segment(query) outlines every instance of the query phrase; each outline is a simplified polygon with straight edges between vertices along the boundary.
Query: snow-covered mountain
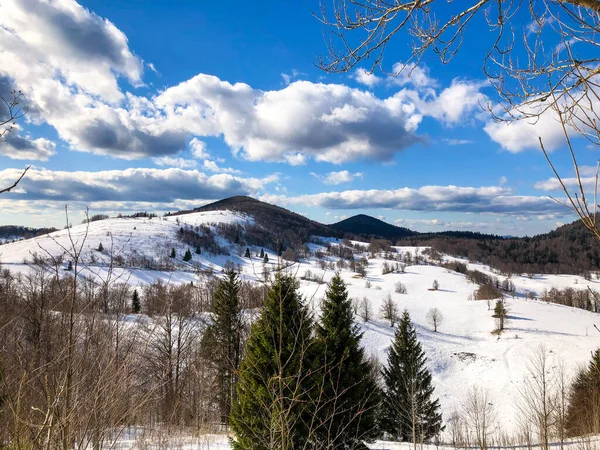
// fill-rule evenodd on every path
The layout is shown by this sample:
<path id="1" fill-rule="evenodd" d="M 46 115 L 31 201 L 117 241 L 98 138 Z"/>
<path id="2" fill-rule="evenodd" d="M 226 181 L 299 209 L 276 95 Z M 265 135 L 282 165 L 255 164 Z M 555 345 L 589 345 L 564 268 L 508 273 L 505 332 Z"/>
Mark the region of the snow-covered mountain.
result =
<path id="1" fill-rule="evenodd" d="M 507 432 L 517 432 L 517 400 L 527 375 L 528 362 L 541 345 L 552 351 L 556 363 L 563 360 L 569 374 L 588 362 L 592 350 L 600 347 L 600 333 L 595 327 L 599 317 L 593 312 L 543 302 L 537 299 L 543 290 L 553 288 L 600 289 L 600 281 L 569 275 L 511 276 L 517 292 L 514 297 L 506 295 L 510 321 L 503 334 L 493 334 L 495 320 L 487 302 L 470 300 L 476 287 L 462 274 L 434 264 L 424 254 L 425 247 L 393 247 L 394 253 L 371 255 L 365 243 L 343 242 L 333 237 L 315 236 L 311 242 L 302 243 L 304 252 L 296 263 L 286 262 L 288 269 L 302 278 L 330 280 L 339 259 L 330 249 L 353 243 L 356 258 L 368 258 L 366 276 L 362 277 L 346 268 L 341 271 L 353 299 L 367 298 L 372 304 L 374 319 L 366 323 L 357 318 L 364 335 L 362 342 L 368 352 L 384 363 L 395 330 L 379 314 L 382 301 L 390 294 L 400 308 L 409 310 L 426 354 L 445 418 L 460 407 L 470 388 L 476 385 L 485 389 L 499 412 L 500 421 Z M 247 280 L 260 280 L 265 266 L 272 268 L 281 262 L 276 253 L 265 246 L 247 244 L 244 231 L 259 228 L 253 216 L 235 211 L 217 210 L 162 217 L 114 218 L 78 225 L 46 235 L 0 246 L 1 267 L 26 274 L 35 255 L 45 258 L 62 257 L 59 267 L 65 274 L 73 252 L 81 250 L 81 276 L 105 277 L 112 262 L 116 274 L 124 275 L 122 279 L 135 286 L 160 279 L 173 283 L 197 281 L 199 271 L 218 274 L 226 266 L 238 267 Z M 300 288 L 317 313 L 327 285 L 303 279 Z M 407 254 L 422 256 L 421 264 L 407 264 L 403 273 L 394 272 L 383 275 L 384 264 L 393 264 Z M 439 308 L 445 319 L 436 333 L 425 318 L 431 307 Z M 194 246 L 182 241 L 198 235 L 199 242 L 210 242 L 211 251 L 201 245 L 199 255 Z M 468 267 L 495 276 L 500 276 L 492 268 L 464 260 Z M 407 294 L 395 293 L 398 281 L 406 287 Z M 264 248 L 270 261 L 266 264 L 257 255 Z M 190 261 L 182 261 L 188 248 L 193 256 Z M 431 290 L 434 279 L 439 282 L 439 290 Z M 441 261 L 456 261 L 453 257 L 443 256 Z M 244 256 L 246 248 L 250 249 L 250 258 Z M 171 249 L 175 249 L 176 257 L 170 258 Z"/>

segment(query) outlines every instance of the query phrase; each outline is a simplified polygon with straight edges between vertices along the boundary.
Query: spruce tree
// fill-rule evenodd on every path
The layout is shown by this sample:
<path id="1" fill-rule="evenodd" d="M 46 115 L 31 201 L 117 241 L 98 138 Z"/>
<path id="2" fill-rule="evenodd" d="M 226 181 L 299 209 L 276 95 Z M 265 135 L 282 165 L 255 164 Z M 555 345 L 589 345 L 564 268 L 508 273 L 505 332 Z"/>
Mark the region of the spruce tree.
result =
<path id="1" fill-rule="evenodd" d="M 439 399 L 433 399 L 434 388 L 431 381 L 431 375 L 426 366 L 426 358 L 419 342 L 408 312 L 405 310 L 397 328 L 394 341 L 389 350 L 387 366 L 382 371 L 384 383 L 380 421 L 382 429 L 389 434 L 392 439 L 407 442 L 419 443 L 426 442 L 443 430 L 440 410 Z"/>
<path id="2" fill-rule="evenodd" d="M 352 303 L 348 296 L 346 286 L 340 275 L 336 274 L 329 284 L 322 307 L 321 319 L 316 328 L 316 340 L 318 351 L 317 366 L 323 377 L 318 409 L 316 414 L 322 422 L 317 431 L 318 442 L 327 444 L 327 448 L 336 449 L 350 449 L 365 448 L 362 442 L 374 439 L 378 433 L 376 417 L 376 409 L 380 400 L 380 394 L 372 367 L 366 359 L 360 343 L 363 336 L 355 322 Z"/>
<path id="3" fill-rule="evenodd" d="M 176 253 L 174 248 L 173 247 L 170 255 L 170 258 L 174 258 L 176 257 Z"/>
<path id="4" fill-rule="evenodd" d="M 192 255 L 190 250 L 188 248 L 185 254 L 184 253 L 183 261 L 187 262 L 191 260 L 192 259 Z"/>
<path id="5" fill-rule="evenodd" d="M 99 243 L 99 245 L 97 249 L 98 252 L 103 252 L 104 248 L 102 244 L 103 243 Z"/>
<path id="6" fill-rule="evenodd" d="M 569 397 L 569 401 L 566 418 L 566 429 L 567 435 L 571 437 L 589 434 L 596 434 L 600 433 L 600 388 L 600 349 L 597 349 L 592 355 L 592 359 L 588 367 L 579 371 L 572 385 Z"/>
<path id="7" fill-rule="evenodd" d="M 244 329 L 242 311 L 239 296 L 240 282 L 235 271 L 229 270 L 217 285 L 213 297 L 213 307 L 212 322 L 207 328 L 202 340 L 202 348 L 206 350 L 207 357 L 216 373 L 217 391 L 216 396 L 222 422 L 227 424 L 235 396 L 235 388 L 242 352 Z"/>
<path id="8" fill-rule="evenodd" d="M 141 310 L 141 304 L 139 296 L 137 289 L 134 289 L 134 291 L 132 297 L 132 312 L 135 314 L 139 314 Z"/>
<path id="9" fill-rule="evenodd" d="M 264 253 L 263 263 L 265 263 L 265 264 L 269 262 L 268 254 L 266 253 Z"/>
<path id="10" fill-rule="evenodd" d="M 196 255 L 197 254 L 201 254 L 201 247 L 199 246 L 197 246 L 195 250 Z"/>
<path id="11" fill-rule="evenodd" d="M 312 397 L 314 380 L 311 374 L 310 362 L 314 360 L 311 350 L 313 346 L 311 334 L 312 322 L 298 290 L 300 284 L 291 276 L 278 273 L 268 291 L 260 317 L 253 325 L 246 346 L 245 355 L 240 366 L 236 400 L 233 405 L 230 421 L 231 427 L 236 437 L 232 444 L 235 450 L 268 450 L 272 449 L 291 450 L 303 447 L 309 438 L 311 423 L 315 418 Z"/>
<path id="12" fill-rule="evenodd" d="M 261 251 L 259 256 L 262 260 L 264 258 L 265 254 L 264 249 L 261 248 Z"/>
<path id="13" fill-rule="evenodd" d="M 251 258 L 250 249 L 248 248 L 246 248 L 245 255 L 243 255 L 247 258 Z"/>

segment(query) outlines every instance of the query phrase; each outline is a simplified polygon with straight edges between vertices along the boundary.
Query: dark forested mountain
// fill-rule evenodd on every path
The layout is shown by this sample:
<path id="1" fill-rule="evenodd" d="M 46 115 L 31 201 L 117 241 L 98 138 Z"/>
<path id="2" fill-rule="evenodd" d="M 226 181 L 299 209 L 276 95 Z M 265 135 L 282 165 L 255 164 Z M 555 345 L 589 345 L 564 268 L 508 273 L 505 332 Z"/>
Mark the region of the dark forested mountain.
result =
<path id="1" fill-rule="evenodd" d="M 335 229 L 347 234 L 364 237 L 373 237 L 382 238 L 394 241 L 406 237 L 419 235 L 420 234 L 406 228 L 394 226 L 376 218 L 363 214 L 359 214 L 346 219 L 337 223 L 330 225 L 331 228 Z"/>
<path id="2" fill-rule="evenodd" d="M 52 228 L 33 228 L 21 226 L 9 225 L 0 226 L 0 240 L 10 240 L 14 239 L 25 238 L 25 239 L 56 231 L 56 229 Z"/>
<path id="3" fill-rule="evenodd" d="M 188 211 L 184 211 L 176 214 L 207 211 L 222 210 L 236 211 L 247 214 L 253 217 L 255 221 L 255 225 L 239 231 L 243 240 L 250 245 L 257 245 L 274 249 L 278 247 L 283 249 L 291 247 L 299 247 L 303 244 L 307 243 L 311 236 L 342 237 L 343 233 L 339 231 L 281 207 L 263 202 L 246 196 L 236 196 L 222 200 Z"/>

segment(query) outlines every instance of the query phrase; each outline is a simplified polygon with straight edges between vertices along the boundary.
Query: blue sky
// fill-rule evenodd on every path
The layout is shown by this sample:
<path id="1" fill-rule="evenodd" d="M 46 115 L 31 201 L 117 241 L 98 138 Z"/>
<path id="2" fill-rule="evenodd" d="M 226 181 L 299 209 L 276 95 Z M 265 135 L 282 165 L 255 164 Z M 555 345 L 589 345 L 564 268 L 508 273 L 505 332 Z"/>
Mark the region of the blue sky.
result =
<path id="1" fill-rule="evenodd" d="M 0 147 L 0 183 L 7 186 L 25 165 L 33 165 L 18 191 L 0 197 L 0 223 L 61 227 L 66 203 L 78 218 L 87 206 L 92 213 L 115 214 L 141 210 L 166 211 L 197 206 L 232 195 L 249 195 L 284 206 L 327 224 L 361 212 L 420 231 L 463 229 L 499 234 L 522 235 L 544 232 L 575 218 L 547 196 L 560 196 L 551 172 L 537 146 L 537 136 L 544 136 L 559 171 L 569 178 L 573 171 L 552 117 L 537 124 L 496 124 L 482 106 L 494 103 L 495 97 L 481 70 L 482 59 L 493 38 L 482 21 L 473 23 L 463 48 L 451 63 L 443 66 L 434 55 L 427 55 L 411 73 L 392 78 L 381 71 L 369 76 L 362 67 L 343 74 L 326 74 L 314 66 L 317 56 L 326 52 L 322 26 L 311 14 L 319 8 L 318 1 L 279 2 L 271 1 L 241 2 L 232 0 L 219 2 L 131 0 L 5 0 L 0 6 L 0 92 L 16 86 L 27 95 L 28 114 Z M 387 49 L 384 65 L 387 71 L 410 56 L 409 39 L 400 35 Z M 595 157 L 582 138 L 574 141 L 582 166 L 592 165 Z"/>

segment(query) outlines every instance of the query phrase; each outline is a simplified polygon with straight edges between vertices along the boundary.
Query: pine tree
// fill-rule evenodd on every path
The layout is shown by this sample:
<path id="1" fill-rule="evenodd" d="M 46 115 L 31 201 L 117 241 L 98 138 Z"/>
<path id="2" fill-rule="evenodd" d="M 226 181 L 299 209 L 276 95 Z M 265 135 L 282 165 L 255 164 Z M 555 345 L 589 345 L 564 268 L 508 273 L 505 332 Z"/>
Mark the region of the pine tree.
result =
<path id="1" fill-rule="evenodd" d="M 197 254 L 201 254 L 201 247 L 199 246 L 197 246 L 195 250 L 196 255 Z"/>
<path id="2" fill-rule="evenodd" d="M 70 261 L 69 260 L 68 265 L 66 270 L 68 271 L 72 271 L 73 269 L 72 261 Z"/>
<path id="3" fill-rule="evenodd" d="M 566 420 L 566 429 L 567 435 L 571 437 L 589 434 L 596 434 L 600 433 L 600 349 L 597 349 L 592 355 L 592 359 L 587 369 L 583 369 L 579 371 L 572 385 L 570 394 Z"/>
<path id="4" fill-rule="evenodd" d="M 313 346 L 311 335 L 312 323 L 307 310 L 299 293 L 299 283 L 292 277 L 278 272 L 267 294 L 261 316 L 253 325 L 246 346 L 245 355 L 240 366 L 236 401 L 233 406 L 230 418 L 231 427 L 236 436 L 233 446 L 235 450 L 260 450 L 275 449 L 290 450 L 303 447 L 307 440 L 314 409 L 310 401 L 314 380 L 310 375 L 311 371 L 310 362 L 314 360 L 311 350 Z"/>
<path id="5" fill-rule="evenodd" d="M 497 331 L 503 331 L 505 327 L 506 319 L 508 312 L 506 308 L 503 300 L 497 300 L 494 310 L 494 316 L 497 321 Z"/>
<path id="6" fill-rule="evenodd" d="M 364 356 L 364 349 L 359 345 L 363 335 L 355 323 L 352 302 L 348 297 L 346 286 L 339 274 L 336 274 L 329 284 L 323 304 L 321 320 L 316 329 L 316 339 L 318 351 L 317 366 L 324 377 L 321 387 L 320 403 L 316 414 L 323 422 L 317 432 L 318 442 L 327 443 L 327 448 L 336 449 L 348 449 L 363 448 L 361 442 L 372 440 L 377 436 L 376 409 L 380 400 L 380 394 L 372 367 Z"/>
<path id="7" fill-rule="evenodd" d="M 415 448 L 417 443 L 427 442 L 443 430 L 440 410 L 439 400 L 432 397 L 434 390 L 431 381 L 431 375 L 426 366 L 426 359 L 410 319 L 409 313 L 405 310 L 397 328 L 394 341 L 389 351 L 387 366 L 383 370 L 384 388 L 381 412 L 381 427 L 395 440 L 414 442 Z"/>
<path id="8" fill-rule="evenodd" d="M 104 250 L 104 248 L 102 244 L 103 243 L 99 243 L 99 245 L 97 249 L 98 252 L 103 252 Z"/>
<path id="9" fill-rule="evenodd" d="M 265 264 L 269 262 L 268 254 L 266 253 L 264 253 L 263 263 L 265 263 Z"/>
<path id="10" fill-rule="evenodd" d="M 170 255 L 170 258 L 174 258 L 176 257 L 176 253 L 174 248 L 173 247 Z"/>
<path id="11" fill-rule="evenodd" d="M 250 249 L 248 248 L 247 247 L 245 253 L 244 257 L 249 258 L 251 258 Z"/>
<path id="12" fill-rule="evenodd" d="M 202 341 L 202 348 L 206 350 L 207 357 L 216 373 L 218 391 L 216 395 L 222 422 L 227 424 L 235 396 L 235 389 L 242 352 L 244 331 L 243 316 L 239 296 L 240 282 L 234 270 L 228 270 L 223 279 L 218 283 L 213 296 L 213 307 L 212 322 L 207 328 Z"/>
<path id="13" fill-rule="evenodd" d="M 265 254 L 264 249 L 261 248 L 260 256 L 258 256 L 262 259 L 264 259 Z"/>
<path id="14" fill-rule="evenodd" d="M 132 297 L 132 312 L 135 314 L 139 314 L 141 310 L 141 304 L 139 296 L 137 289 L 134 289 L 134 291 Z"/>
<path id="15" fill-rule="evenodd" d="M 191 260 L 192 259 L 192 255 L 190 250 L 188 248 L 185 254 L 184 253 L 183 261 L 187 262 Z"/>

